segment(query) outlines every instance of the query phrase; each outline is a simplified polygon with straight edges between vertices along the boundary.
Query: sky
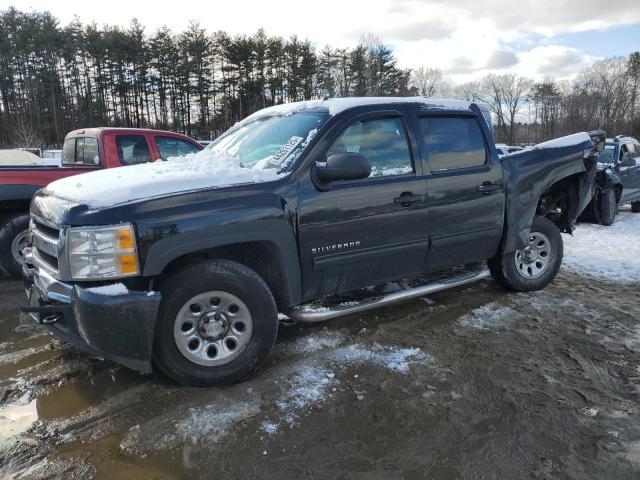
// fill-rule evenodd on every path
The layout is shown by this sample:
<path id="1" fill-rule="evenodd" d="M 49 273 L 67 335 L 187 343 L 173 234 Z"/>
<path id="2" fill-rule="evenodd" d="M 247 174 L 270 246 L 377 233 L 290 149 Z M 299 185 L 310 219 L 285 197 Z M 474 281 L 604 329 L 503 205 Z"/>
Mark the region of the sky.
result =
<path id="1" fill-rule="evenodd" d="M 513 72 L 539 79 L 547 75 L 560 79 L 572 79 L 581 69 L 599 59 L 610 56 L 625 56 L 640 49 L 640 0 L 509 0 L 327 0 L 308 2 L 297 0 L 273 0 L 228 2 L 185 0 L 170 2 L 155 0 L 64 1 L 38 0 L 0 0 L 0 10 L 13 6 L 21 10 L 50 10 L 65 26 L 76 15 L 84 22 L 127 26 L 132 18 L 136 18 L 151 32 L 164 24 L 179 32 L 195 19 L 210 32 L 224 30 L 233 34 L 251 34 L 263 27 L 267 34 L 308 38 L 318 49 L 327 44 L 339 47 L 353 46 L 363 34 L 374 34 L 394 49 L 400 66 L 404 68 L 439 67 L 454 84 L 479 78 L 490 72 L 499 74 Z"/>

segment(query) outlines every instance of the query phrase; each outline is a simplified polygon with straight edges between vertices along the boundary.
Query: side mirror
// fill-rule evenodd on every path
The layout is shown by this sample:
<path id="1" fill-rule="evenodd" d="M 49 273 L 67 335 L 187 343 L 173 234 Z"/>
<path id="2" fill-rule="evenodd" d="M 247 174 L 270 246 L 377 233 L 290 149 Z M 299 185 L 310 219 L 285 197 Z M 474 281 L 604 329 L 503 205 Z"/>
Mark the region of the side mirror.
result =
<path id="1" fill-rule="evenodd" d="M 329 156 L 325 166 L 320 166 L 316 165 L 315 172 L 319 179 L 324 182 L 330 182 L 342 180 L 354 180 L 367 178 L 371 172 L 371 167 L 366 157 L 358 154 L 345 153 L 343 154 L 336 154 Z"/>

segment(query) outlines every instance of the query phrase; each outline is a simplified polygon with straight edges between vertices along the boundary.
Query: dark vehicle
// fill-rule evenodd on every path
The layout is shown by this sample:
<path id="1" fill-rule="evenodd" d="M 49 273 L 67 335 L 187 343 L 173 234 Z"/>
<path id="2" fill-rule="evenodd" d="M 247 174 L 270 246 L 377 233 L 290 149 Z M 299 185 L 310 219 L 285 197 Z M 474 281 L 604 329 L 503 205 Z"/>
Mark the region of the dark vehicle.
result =
<path id="1" fill-rule="evenodd" d="M 118 167 L 196 152 L 203 148 L 197 141 L 180 134 L 157 130 L 114 128 L 91 128 L 72 131 L 66 136 L 62 153 L 61 166 L 0 166 L 0 270 L 4 270 L 9 274 L 17 277 L 21 276 L 23 259 L 22 251 L 26 243 L 29 218 L 28 212 L 30 202 L 36 191 L 55 180 L 99 169 Z"/>
<path id="2" fill-rule="evenodd" d="M 31 205 L 31 248 L 26 251 L 25 277 L 30 297 L 29 306 L 22 308 L 63 338 L 87 350 L 143 372 L 150 372 L 153 363 L 178 383 L 203 386 L 236 382 L 248 376 L 265 360 L 277 336 L 279 311 L 303 322 L 319 321 L 465 284 L 492 275 L 502 286 L 519 292 L 544 288 L 559 270 L 563 254 L 561 232 L 572 232 L 573 223 L 593 194 L 597 146 L 585 132 L 499 160 L 486 113 L 473 103 L 415 98 L 341 98 L 271 107 L 246 118 L 185 164 L 175 161 L 129 167 L 118 180 L 108 171 L 77 177 L 81 187 L 65 179 L 37 193 Z M 400 281 L 407 288 L 354 302 L 332 303 L 325 297 L 395 280 L 419 278 L 467 264 L 471 269 L 412 286 Z"/>
<path id="3" fill-rule="evenodd" d="M 598 164 L 598 171 L 596 176 L 597 188 L 592 200 L 579 220 L 596 222 L 608 226 L 613 224 L 620 204 L 631 203 L 632 212 L 640 213 L 640 142 L 632 137 L 620 135 L 612 139 L 607 139 L 603 150 L 599 157 Z"/>

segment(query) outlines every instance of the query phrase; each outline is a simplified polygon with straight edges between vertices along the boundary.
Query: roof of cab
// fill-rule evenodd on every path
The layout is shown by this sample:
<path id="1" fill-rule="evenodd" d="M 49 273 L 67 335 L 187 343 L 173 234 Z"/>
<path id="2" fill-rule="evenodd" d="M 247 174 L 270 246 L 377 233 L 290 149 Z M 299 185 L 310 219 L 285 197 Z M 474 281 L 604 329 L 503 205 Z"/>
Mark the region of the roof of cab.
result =
<path id="1" fill-rule="evenodd" d="M 182 134 L 161 130 L 143 128 L 127 127 L 94 127 L 90 128 L 84 128 L 71 131 L 67 134 L 65 138 L 71 138 L 79 136 L 88 137 L 98 137 L 103 134 L 109 132 L 115 132 L 136 134 L 137 133 L 158 133 L 183 136 Z"/>
<path id="2" fill-rule="evenodd" d="M 452 99 L 439 99 L 415 96 L 409 97 L 360 97 L 338 98 L 327 98 L 320 100 L 312 100 L 287 103 L 265 108 L 254 113 L 245 119 L 246 120 L 272 115 L 284 115 L 306 110 L 317 109 L 327 111 L 332 116 L 336 115 L 348 109 L 360 106 L 365 106 L 402 103 L 411 104 L 419 103 L 428 108 L 439 110 L 460 110 L 469 111 L 472 104 L 471 102 Z"/>
<path id="3" fill-rule="evenodd" d="M 316 110 L 325 111 L 334 116 L 348 109 L 363 106 L 405 103 L 403 104 L 421 104 L 423 110 L 433 110 L 437 111 L 452 110 L 471 112 L 473 102 L 454 99 L 445 99 L 416 96 L 406 97 L 365 97 L 331 98 L 288 103 L 265 108 L 254 113 L 237 124 L 241 125 L 258 118 L 275 115 L 286 115 L 308 110 Z M 487 107 L 482 104 L 476 104 L 487 122 L 491 127 L 491 115 Z"/>

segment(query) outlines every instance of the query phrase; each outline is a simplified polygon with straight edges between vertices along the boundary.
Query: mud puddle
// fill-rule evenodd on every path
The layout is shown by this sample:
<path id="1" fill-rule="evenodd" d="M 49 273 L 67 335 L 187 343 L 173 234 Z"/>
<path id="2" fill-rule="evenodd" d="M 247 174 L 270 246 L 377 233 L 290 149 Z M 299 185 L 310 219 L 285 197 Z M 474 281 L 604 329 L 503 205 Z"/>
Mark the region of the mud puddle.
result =
<path id="1" fill-rule="evenodd" d="M 238 385 L 214 389 L 180 388 L 159 375 L 143 376 L 75 351 L 24 320 L 17 312 L 23 293 L 17 282 L 0 282 L 0 439 L 0 477 L 38 479 L 57 477 L 115 479 L 138 478 L 378 478 L 391 479 L 516 478 L 637 479 L 640 472 L 640 310 L 637 294 L 640 283 L 611 284 L 563 270 L 553 285 L 540 293 L 508 294 L 491 281 L 437 295 L 323 325 L 282 327 L 278 342 L 265 368 L 255 378 Z"/>

